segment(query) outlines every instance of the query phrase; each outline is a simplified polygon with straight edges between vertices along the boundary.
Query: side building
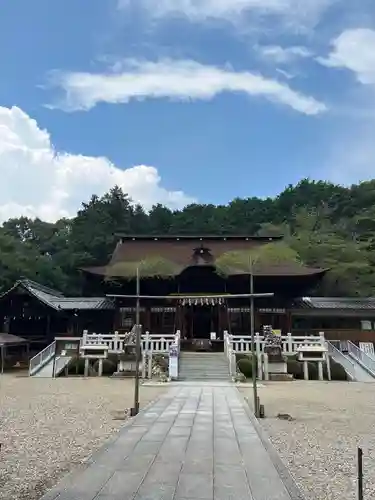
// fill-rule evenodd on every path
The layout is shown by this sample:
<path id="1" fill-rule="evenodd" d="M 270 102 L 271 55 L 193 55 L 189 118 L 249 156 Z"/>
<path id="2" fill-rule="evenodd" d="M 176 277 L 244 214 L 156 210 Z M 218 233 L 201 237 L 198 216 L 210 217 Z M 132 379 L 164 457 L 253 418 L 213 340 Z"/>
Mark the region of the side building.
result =
<path id="1" fill-rule="evenodd" d="M 115 305 L 113 301 L 106 297 L 66 297 L 60 291 L 46 287 L 34 281 L 26 279 L 21 279 L 15 283 L 13 287 L 0 296 L 0 332 L 20 336 L 30 342 L 31 351 L 36 351 L 52 342 L 56 336 L 81 336 L 83 328 L 92 331 L 111 331 L 113 324 Z"/>

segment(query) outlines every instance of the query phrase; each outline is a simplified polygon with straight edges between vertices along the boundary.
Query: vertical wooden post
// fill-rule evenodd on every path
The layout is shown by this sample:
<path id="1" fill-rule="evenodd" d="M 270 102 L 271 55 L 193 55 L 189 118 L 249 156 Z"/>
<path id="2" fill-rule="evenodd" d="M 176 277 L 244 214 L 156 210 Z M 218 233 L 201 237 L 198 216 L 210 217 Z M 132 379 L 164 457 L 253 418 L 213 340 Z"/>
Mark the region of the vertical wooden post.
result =
<path id="1" fill-rule="evenodd" d="M 364 499 L 363 488 L 363 452 L 362 448 L 358 448 L 357 452 L 358 472 L 358 500 L 362 500 Z"/>
<path id="2" fill-rule="evenodd" d="M 217 338 L 223 338 L 223 333 L 224 327 L 223 329 L 222 311 L 222 306 L 220 303 L 217 305 L 218 311 L 218 315 L 217 330 L 218 330 L 217 334 Z"/>
<path id="3" fill-rule="evenodd" d="M 48 339 L 49 342 L 50 340 L 50 327 L 51 319 L 50 314 L 48 314 L 46 320 L 46 336 Z"/>
<path id="4" fill-rule="evenodd" d="M 286 319 L 287 318 L 286 324 L 286 328 L 287 332 L 285 333 L 291 333 L 292 331 L 292 315 L 291 311 L 287 311 Z"/>
<path id="5" fill-rule="evenodd" d="M 145 327 L 146 331 L 150 331 L 151 329 L 151 311 L 150 306 L 148 306 L 145 311 Z"/>
<path id="6" fill-rule="evenodd" d="M 136 364 L 135 382 L 134 389 L 134 398 L 133 417 L 139 413 L 139 387 L 140 383 L 139 378 L 139 367 L 141 359 L 141 336 L 140 313 L 140 278 L 139 269 L 137 266 L 136 289 L 137 293 L 136 308 Z"/>

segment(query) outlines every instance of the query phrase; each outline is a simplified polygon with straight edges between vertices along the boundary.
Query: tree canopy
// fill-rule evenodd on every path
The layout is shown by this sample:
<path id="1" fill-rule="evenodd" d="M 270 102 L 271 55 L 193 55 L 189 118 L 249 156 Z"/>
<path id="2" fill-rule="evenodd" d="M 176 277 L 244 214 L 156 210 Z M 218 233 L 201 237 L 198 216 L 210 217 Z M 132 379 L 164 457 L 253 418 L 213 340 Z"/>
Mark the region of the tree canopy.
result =
<path id="1" fill-rule="evenodd" d="M 62 219 L 53 224 L 23 217 L 6 221 L 0 228 L 0 291 L 4 291 L 21 277 L 30 278 L 63 291 L 68 294 L 80 294 L 83 278 L 79 268 L 107 264 L 117 242 L 115 232 L 144 235 L 206 235 L 284 235 L 283 252 L 278 251 L 276 257 L 303 263 L 308 266 L 332 269 L 315 293 L 336 296 L 366 296 L 375 295 L 375 180 L 348 187 L 344 187 L 325 182 L 306 179 L 294 186 L 290 185 L 276 197 L 263 199 L 252 197 L 245 199 L 235 199 L 226 205 L 192 204 L 181 210 L 171 210 L 159 204 L 147 212 L 141 206 L 133 204 L 130 198 L 117 186 L 102 197 L 94 196 L 87 202 L 82 203 L 82 207 L 73 219 Z M 247 255 L 235 255 L 229 252 L 227 256 L 223 256 L 221 266 L 245 268 L 249 259 Z M 159 275 L 158 268 L 163 267 L 163 274 L 174 274 L 169 262 L 142 263 L 151 275 Z M 276 255 L 271 248 L 259 256 L 252 258 L 274 260 Z M 129 276 L 134 274 L 133 266 L 120 269 L 120 275 Z"/>

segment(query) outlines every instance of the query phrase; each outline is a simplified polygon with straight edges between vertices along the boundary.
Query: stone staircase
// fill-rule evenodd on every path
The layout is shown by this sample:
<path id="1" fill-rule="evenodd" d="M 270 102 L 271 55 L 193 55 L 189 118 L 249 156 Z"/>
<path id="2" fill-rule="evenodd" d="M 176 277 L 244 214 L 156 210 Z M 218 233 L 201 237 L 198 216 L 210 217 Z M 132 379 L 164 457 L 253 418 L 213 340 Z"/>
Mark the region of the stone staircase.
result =
<path id="1" fill-rule="evenodd" d="M 223 353 L 191 352 L 181 352 L 179 362 L 179 380 L 184 380 L 188 381 L 193 380 L 201 381 L 222 380 L 228 381 L 230 379 L 227 359 Z"/>

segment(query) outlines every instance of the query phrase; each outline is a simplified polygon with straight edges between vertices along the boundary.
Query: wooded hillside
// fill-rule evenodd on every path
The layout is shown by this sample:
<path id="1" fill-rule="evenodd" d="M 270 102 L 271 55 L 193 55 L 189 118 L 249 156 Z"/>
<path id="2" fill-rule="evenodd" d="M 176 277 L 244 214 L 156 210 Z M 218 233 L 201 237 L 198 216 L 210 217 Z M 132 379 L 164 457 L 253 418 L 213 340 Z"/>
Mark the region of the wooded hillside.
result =
<path id="1" fill-rule="evenodd" d="M 375 295 L 375 180 L 346 188 L 329 183 L 304 180 L 295 186 L 290 186 L 275 198 L 261 199 L 257 198 L 237 199 L 224 206 L 198 204 L 190 205 L 179 211 L 172 211 L 161 205 L 155 205 L 148 214 L 141 206 L 134 206 L 128 196 L 117 187 L 101 198 L 95 196 L 87 203 L 83 204 L 75 219 L 63 219 L 54 224 L 23 218 L 8 220 L 0 229 L 0 290 L 5 290 L 21 277 L 29 278 L 59 289 L 69 294 L 80 294 L 82 278 L 78 268 L 85 266 L 106 264 L 117 241 L 113 233 L 120 230 L 133 234 L 185 234 L 189 235 L 222 234 L 247 234 L 270 235 L 283 234 L 288 245 L 299 254 L 300 259 L 307 265 L 331 269 L 321 287 L 314 293 L 335 296 Z"/>

